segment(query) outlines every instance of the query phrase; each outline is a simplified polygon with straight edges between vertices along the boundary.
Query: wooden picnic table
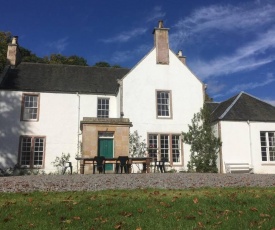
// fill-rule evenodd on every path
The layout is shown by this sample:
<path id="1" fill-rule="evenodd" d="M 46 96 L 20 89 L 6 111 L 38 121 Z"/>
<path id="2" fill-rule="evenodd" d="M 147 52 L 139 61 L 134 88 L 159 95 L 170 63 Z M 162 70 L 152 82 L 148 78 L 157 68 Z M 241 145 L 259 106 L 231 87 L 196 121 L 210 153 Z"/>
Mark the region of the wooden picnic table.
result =
<path id="1" fill-rule="evenodd" d="M 150 171 L 150 163 L 152 162 L 152 158 L 150 157 L 129 157 L 130 164 L 137 163 L 141 163 L 143 164 L 143 168 L 142 173 L 149 173 Z M 74 159 L 79 160 L 80 160 L 80 174 L 84 174 L 85 165 L 88 164 L 92 164 L 93 160 L 94 162 L 94 157 L 77 157 Z M 105 164 L 115 164 L 117 160 L 117 158 L 105 158 Z"/>

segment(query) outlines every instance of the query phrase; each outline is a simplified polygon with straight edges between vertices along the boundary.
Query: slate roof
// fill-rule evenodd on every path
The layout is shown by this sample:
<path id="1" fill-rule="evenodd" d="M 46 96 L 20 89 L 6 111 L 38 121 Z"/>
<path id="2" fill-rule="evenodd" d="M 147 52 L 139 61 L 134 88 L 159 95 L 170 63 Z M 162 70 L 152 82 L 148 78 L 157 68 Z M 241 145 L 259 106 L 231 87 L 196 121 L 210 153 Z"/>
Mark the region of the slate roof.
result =
<path id="1" fill-rule="evenodd" d="M 216 102 L 205 102 L 205 104 L 207 108 L 207 110 L 208 108 L 211 114 L 217 107 L 218 107 L 220 103 Z"/>
<path id="2" fill-rule="evenodd" d="M 14 69 L 10 69 L 4 77 L 2 82 L 0 82 L 0 89 L 5 90 L 40 92 L 51 92 L 70 93 L 99 94 L 106 94 L 115 95 L 118 91 L 119 85 L 117 80 L 120 79 L 130 71 L 129 69 L 119 68 L 91 67 L 67 65 L 46 64 L 34 63 L 22 63 Z"/>
<path id="3" fill-rule="evenodd" d="M 246 120 L 252 121 L 275 122 L 275 107 L 263 101 L 248 94 L 242 91 L 241 93 L 225 101 L 220 103 L 217 107 L 212 113 L 212 121 L 224 120 L 233 121 L 248 121 Z"/>

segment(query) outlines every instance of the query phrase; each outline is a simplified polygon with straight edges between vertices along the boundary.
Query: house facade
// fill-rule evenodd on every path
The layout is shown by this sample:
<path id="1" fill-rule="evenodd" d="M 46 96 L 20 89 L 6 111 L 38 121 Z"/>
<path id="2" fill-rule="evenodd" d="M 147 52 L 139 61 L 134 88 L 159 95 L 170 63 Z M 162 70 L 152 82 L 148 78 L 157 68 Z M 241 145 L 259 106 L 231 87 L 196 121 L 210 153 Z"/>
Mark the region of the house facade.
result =
<path id="1" fill-rule="evenodd" d="M 79 162 L 75 160 L 75 156 L 91 157 L 102 155 L 108 157 L 129 156 L 129 134 L 137 130 L 146 143 L 148 148 L 146 155 L 158 159 L 164 158 L 168 161 L 170 166 L 178 171 L 186 170 L 190 155 L 190 146 L 182 143 L 181 132 L 188 132 L 188 127 L 194 114 L 200 111 L 204 102 L 205 86 L 192 72 L 187 66 L 180 50 L 176 55 L 169 47 L 169 29 L 164 27 L 161 20 L 153 33 L 154 45 L 151 51 L 131 69 L 115 68 L 106 68 L 30 63 L 20 63 L 17 37 L 9 44 L 7 56 L 9 63 L 0 77 L 0 168 L 12 167 L 16 164 L 33 169 L 41 169 L 48 173 L 56 170 L 53 166 L 52 162 L 63 153 L 70 153 L 74 171 L 79 171 Z M 213 131 L 222 139 L 223 144 L 218 161 L 219 171 L 224 172 L 224 162 L 246 162 L 252 164 L 255 173 L 274 173 L 275 163 L 275 154 L 273 149 L 275 128 L 274 107 L 243 93 L 222 103 L 211 103 L 213 122 Z M 90 173 L 93 169 L 88 165 L 84 172 Z M 258 111 L 256 116 L 250 116 L 254 111 Z M 246 108 L 242 113 L 243 117 L 239 114 L 242 108 Z M 112 167 L 106 170 L 113 171 Z"/>
<path id="2" fill-rule="evenodd" d="M 275 173 L 275 107 L 267 103 L 244 92 L 242 92 L 237 95 L 221 103 L 212 103 L 212 116 L 213 126 L 215 133 L 222 141 L 222 146 L 219 155 L 218 161 L 219 171 L 223 173 L 225 172 L 225 163 L 248 163 L 252 169 L 252 173 L 263 174 L 269 173 L 267 174 Z"/>
<path id="3" fill-rule="evenodd" d="M 154 48 L 132 69 L 123 69 L 88 67 L 31 63 L 20 63 L 16 37 L 9 46 L 8 55 L 9 65 L 2 74 L 0 80 L 1 110 L 0 124 L 1 128 L 0 143 L 0 168 L 11 167 L 18 163 L 22 166 L 30 168 L 39 168 L 49 172 L 55 170 L 51 162 L 63 153 L 70 153 L 74 169 L 79 169 L 74 156 L 92 157 L 98 155 L 104 155 L 108 157 L 116 157 L 120 155 L 129 155 L 129 133 L 137 130 L 150 148 L 149 154 L 159 157 L 165 157 L 173 167 L 182 168 L 187 164 L 189 153 L 189 148 L 181 143 L 181 131 L 187 131 L 187 125 L 195 112 L 199 111 L 203 104 L 204 96 L 204 84 L 189 70 L 181 53 L 176 55 L 169 48 L 168 33 L 169 29 L 163 27 L 163 23 L 159 22 L 158 26 L 154 31 Z M 90 167 L 84 171 L 89 172 Z"/>

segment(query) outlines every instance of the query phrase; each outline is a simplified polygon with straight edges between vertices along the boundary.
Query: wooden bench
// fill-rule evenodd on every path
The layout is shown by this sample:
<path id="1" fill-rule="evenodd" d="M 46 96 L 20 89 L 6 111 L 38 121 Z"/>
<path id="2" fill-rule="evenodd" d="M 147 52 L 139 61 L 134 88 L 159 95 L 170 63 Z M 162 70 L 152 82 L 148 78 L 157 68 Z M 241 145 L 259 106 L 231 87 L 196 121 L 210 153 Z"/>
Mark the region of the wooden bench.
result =
<path id="1" fill-rule="evenodd" d="M 249 163 L 225 163 L 224 162 L 225 166 L 226 173 L 251 173 L 253 172 L 253 168 L 251 167 Z"/>

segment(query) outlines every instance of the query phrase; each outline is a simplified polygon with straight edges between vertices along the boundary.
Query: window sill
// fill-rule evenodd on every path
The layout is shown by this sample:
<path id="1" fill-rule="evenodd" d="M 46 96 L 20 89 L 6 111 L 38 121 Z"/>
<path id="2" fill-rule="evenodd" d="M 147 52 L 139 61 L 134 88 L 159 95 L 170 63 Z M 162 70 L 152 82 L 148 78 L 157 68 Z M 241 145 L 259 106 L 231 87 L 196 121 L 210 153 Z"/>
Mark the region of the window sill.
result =
<path id="1" fill-rule="evenodd" d="M 265 163 L 260 164 L 263 166 L 275 166 L 275 162 L 267 162 Z"/>

